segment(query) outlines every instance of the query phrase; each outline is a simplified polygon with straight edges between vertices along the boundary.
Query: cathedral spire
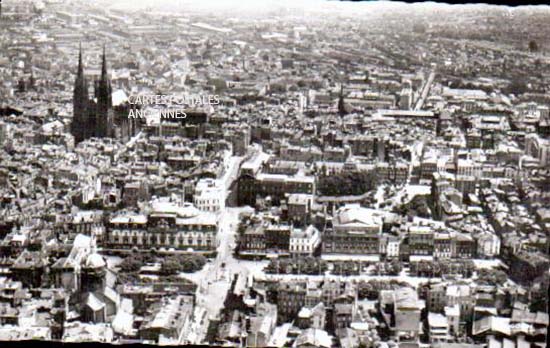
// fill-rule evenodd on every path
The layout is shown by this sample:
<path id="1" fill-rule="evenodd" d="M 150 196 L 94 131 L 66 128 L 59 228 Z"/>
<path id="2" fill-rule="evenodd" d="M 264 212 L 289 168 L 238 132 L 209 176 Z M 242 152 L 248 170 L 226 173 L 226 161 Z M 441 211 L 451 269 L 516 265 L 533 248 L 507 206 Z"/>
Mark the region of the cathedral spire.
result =
<path id="1" fill-rule="evenodd" d="M 96 131 L 95 136 L 100 138 L 112 136 L 112 118 L 110 113 L 112 106 L 112 94 L 111 83 L 107 71 L 106 52 L 105 43 L 103 46 L 101 75 L 99 81 L 97 81 L 95 94 L 97 99 L 97 105 L 96 122 L 95 127 Z"/>
<path id="2" fill-rule="evenodd" d="M 88 115 L 89 104 L 88 87 L 84 72 L 84 68 L 82 50 L 82 46 L 80 42 L 79 47 L 79 57 L 78 68 L 74 86 L 73 97 L 73 118 L 71 126 L 71 132 L 75 138 L 75 142 L 77 143 L 89 138 Z"/>
<path id="3" fill-rule="evenodd" d="M 102 64 L 102 73 L 101 78 L 104 80 L 108 79 L 107 78 L 107 69 L 106 56 L 106 52 L 105 43 L 103 46 Z"/>
<path id="4" fill-rule="evenodd" d="M 80 41 L 79 46 L 79 55 L 78 70 L 77 74 L 80 76 L 84 75 L 83 74 L 83 69 L 82 52 L 82 46 Z"/>
<path id="5" fill-rule="evenodd" d="M 106 48 L 104 43 L 103 48 L 102 60 L 101 77 L 100 75 L 98 90 L 102 100 L 100 102 L 104 102 L 107 108 L 112 106 L 111 95 L 112 91 L 111 89 L 111 85 L 107 70 L 106 52 Z"/>

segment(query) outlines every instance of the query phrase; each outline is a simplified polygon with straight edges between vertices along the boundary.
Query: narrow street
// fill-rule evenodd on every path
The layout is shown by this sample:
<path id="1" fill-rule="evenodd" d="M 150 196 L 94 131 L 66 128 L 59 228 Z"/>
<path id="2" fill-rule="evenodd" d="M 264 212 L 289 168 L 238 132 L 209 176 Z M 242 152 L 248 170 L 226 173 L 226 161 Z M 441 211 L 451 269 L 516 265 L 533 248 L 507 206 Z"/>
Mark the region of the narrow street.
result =
<path id="1" fill-rule="evenodd" d="M 231 284 L 232 277 L 238 273 L 247 276 L 249 271 L 257 272 L 265 266 L 265 262 L 242 261 L 234 258 L 233 253 L 236 246 L 236 233 L 239 221 L 239 214 L 250 209 L 246 207 L 231 208 L 227 207 L 219 213 L 219 230 L 216 238 L 217 252 L 216 258 L 208 262 L 200 271 L 193 273 L 181 273 L 180 276 L 190 280 L 197 284 L 196 299 L 196 306 L 194 314 L 194 321 L 190 333 L 186 336 L 186 340 L 179 343 L 203 344 L 210 320 L 218 319 Z M 242 157 L 233 156 L 230 160 L 229 167 L 221 179 L 222 184 L 227 190 L 233 181 L 237 178 Z"/>
<path id="2" fill-rule="evenodd" d="M 426 82 L 424 86 L 423 87 L 420 98 L 418 99 L 416 104 L 414 108 L 415 111 L 421 110 L 429 93 L 430 90 L 435 77 L 435 66 L 430 73 Z"/>
<path id="3" fill-rule="evenodd" d="M 182 273 L 180 276 L 190 280 L 198 285 L 196 295 L 195 322 L 192 330 L 193 334 L 191 336 L 195 339 L 189 343 L 198 344 L 203 343 L 209 321 L 218 319 L 231 284 L 231 280 L 235 274 L 239 273 L 245 276 L 251 273 L 256 274 L 260 274 L 262 269 L 267 264 L 266 260 L 262 262 L 238 260 L 232 255 L 236 245 L 236 233 L 240 213 L 249 209 L 245 207 L 239 207 L 237 208 L 226 208 L 225 211 L 220 213 L 220 228 L 217 238 L 217 255 L 215 259 L 210 262 L 201 270 L 192 274 Z M 200 321 L 205 311 L 206 320 Z"/>

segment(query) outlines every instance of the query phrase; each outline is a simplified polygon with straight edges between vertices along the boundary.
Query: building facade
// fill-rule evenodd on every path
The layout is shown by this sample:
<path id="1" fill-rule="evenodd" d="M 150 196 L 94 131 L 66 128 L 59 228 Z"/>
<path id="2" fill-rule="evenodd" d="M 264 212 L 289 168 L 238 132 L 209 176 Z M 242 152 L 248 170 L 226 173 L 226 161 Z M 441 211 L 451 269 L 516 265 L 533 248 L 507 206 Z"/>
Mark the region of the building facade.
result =
<path id="1" fill-rule="evenodd" d="M 152 211 L 146 214 L 124 214 L 113 217 L 109 222 L 106 234 L 105 247 L 129 249 L 134 247 L 140 249 L 163 248 L 172 248 L 181 250 L 212 251 L 216 246 L 215 240 L 218 229 L 217 219 L 214 213 L 200 211 L 187 202 L 181 205 L 167 204 L 154 205 Z"/>
<path id="2" fill-rule="evenodd" d="M 359 205 L 346 205 L 335 212 L 332 222 L 332 229 L 327 229 L 323 237 L 323 251 L 327 253 L 362 254 L 379 254 L 379 249 L 380 239 L 382 231 L 382 219 L 369 209 L 359 207 Z"/>

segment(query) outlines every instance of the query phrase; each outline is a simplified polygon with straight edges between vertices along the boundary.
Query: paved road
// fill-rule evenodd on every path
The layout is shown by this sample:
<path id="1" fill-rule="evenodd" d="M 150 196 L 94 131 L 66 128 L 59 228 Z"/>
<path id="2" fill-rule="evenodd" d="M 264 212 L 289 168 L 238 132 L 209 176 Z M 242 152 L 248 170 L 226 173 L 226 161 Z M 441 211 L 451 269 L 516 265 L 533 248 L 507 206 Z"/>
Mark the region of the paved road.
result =
<path id="1" fill-rule="evenodd" d="M 218 319 L 228 292 L 233 276 L 238 273 L 245 276 L 251 273 L 258 274 L 267 263 L 263 262 L 244 261 L 235 259 L 233 253 L 236 243 L 236 230 L 238 226 L 239 216 L 240 213 L 251 208 L 226 208 L 220 215 L 220 229 L 217 235 L 217 257 L 209 263 L 201 270 L 195 273 L 189 274 L 182 273 L 181 276 L 186 278 L 198 284 L 196 295 L 196 301 L 197 305 L 195 310 L 196 316 L 204 310 L 207 319 L 202 323 L 195 323 L 192 330 L 193 334 L 188 338 L 193 338 L 190 343 L 197 344 L 203 343 L 207 327 L 210 320 Z"/>
<path id="2" fill-rule="evenodd" d="M 181 272 L 180 276 L 190 280 L 198 285 L 196 293 L 196 305 L 194 313 L 194 321 L 189 332 L 181 337 L 179 344 L 198 344 L 203 343 L 210 320 L 218 319 L 223 306 L 225 299 L 231 283 L 232 275 L 238 272 L 245 272 L 247 268 L 239 265 L 238 261 L 234 259 L 233 252 L 236 245 L 235 236 L 239 220 L 239 214 L 247 208 L 226 208 L 218 213 L 219 230 L 216 236 L 217 250 L 217 257 L 208 263 L 199 272 L 188 274 Z M 236 180 L 243 157 L 232 156 L 227 169 L 220 181 L 227 191 L 232 182 Z"/>
<path id="3" fill-rule="evenodd" d="M 423 89 L 421 95 L 414 108 L 415 111 L 420 110 L 421 110 L 428 95 L 435 77 L 435 69 L 430 72 L 430 73 L 427 81 L 423 87 Z"/>
<path id="4" fill-rule="evenodd" d="M 384 193 L 385 185 L 383 184 L 381 185 L 379 185 L 374 196 L 375 200 L 375 204 L 374 207 L 375 209 L 379 209 L 381 204 L 384 202 Z"/>
<path id="5" fill-rule="evenodd" d="M 237 180 L 240 168 L 240 165 L 244 159 L 244 157 L 240 156 L 232 156 L 230 159 L 228 168 L 221 179 L 222 184 L 226 190 L 230 190 L 229 189 L 234 181 Z"/>

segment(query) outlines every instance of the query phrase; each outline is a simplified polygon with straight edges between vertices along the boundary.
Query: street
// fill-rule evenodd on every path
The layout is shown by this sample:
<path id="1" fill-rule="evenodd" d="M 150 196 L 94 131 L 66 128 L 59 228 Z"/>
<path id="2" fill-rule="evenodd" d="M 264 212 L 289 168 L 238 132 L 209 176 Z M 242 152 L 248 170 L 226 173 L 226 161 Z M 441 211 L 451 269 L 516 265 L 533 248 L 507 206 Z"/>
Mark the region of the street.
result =
<path id="1" fill-rule="evenodd" d="M 198 285 L 196 293 L 196 306 L 194 314 L 194 321 L 190 333 L 186 337 L 186 342 L 194 344 L 204 343 L 204 339 L 210 320 L 218 319 L 223 306 L 234 275 L 239 274 L 246 276 L 250 274 L 259 274 L 268 262 L 246 261 L 234 259 L 233 253 L 236 246 L 236 233 L 239 221 L 239 214 L 251 208 L 245 207 L 230 208 L 226 207 L 223 211 L 219 212 L 219 230 L 216 238 L 217 248 L 217 255 L 215 259 L 208 263 L 200 271 L 193 273 L 181 273 L 180 277 L 188 279 Z M 240 162 L 238 158 L 232 160 L 232 165 L 237 166 Z M 235 170 L 228 171 L 229 176 L 234 176 Z"/>

